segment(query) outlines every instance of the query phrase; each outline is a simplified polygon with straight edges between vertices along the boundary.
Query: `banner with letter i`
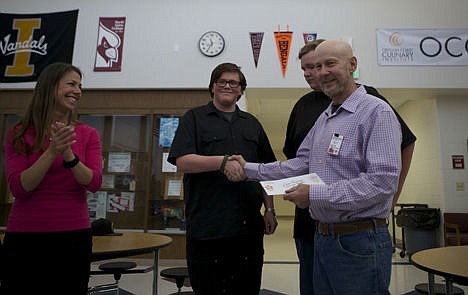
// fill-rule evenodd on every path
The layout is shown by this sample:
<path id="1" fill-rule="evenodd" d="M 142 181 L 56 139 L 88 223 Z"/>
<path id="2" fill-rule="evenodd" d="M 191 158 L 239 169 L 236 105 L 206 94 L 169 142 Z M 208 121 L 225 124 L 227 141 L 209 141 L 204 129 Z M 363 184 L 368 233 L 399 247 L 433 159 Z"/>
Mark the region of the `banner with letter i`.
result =
<path id="1" fill-rule="evenodd" d="M 12 83 L 19 82 L 27 82 L 36 81 L 41 71 L 48 65 L 55 62 L 61 62 L 72 63 L 76 28 L 78 14 L 78 10 L 71 11 L 41 14 L 10 14 L 0 13 L 0 82 Z"/>

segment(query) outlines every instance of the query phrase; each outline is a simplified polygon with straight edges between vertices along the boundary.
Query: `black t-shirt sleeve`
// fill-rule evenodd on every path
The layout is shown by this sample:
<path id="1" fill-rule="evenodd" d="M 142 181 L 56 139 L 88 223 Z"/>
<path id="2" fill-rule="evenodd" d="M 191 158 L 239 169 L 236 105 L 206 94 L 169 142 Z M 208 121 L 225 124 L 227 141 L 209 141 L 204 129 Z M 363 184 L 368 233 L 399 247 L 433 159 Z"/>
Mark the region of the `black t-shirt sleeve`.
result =
<path id="1" fill-rule="evenodd" d="M 381 99 L 388 103 L 396 115 L 401 126 L 402 135 L 402 139 L 401 148 L 402 150 L 412 144 L 416 141 L 416 137 L 412 131 L 409 128 L 405 122 L 398 113 L 379 92 L 374 88 L 370 86 L 369 86 L 364 85 L 365 89 L 368 94 L 372 95 Z"/>
<path id="2" fill-rule="evenodd" d="M 172 143 L 167 161 L 172 164 L 176 166 L 176 159 L 179 157 L 187 154 L 196 153 L 195 135 L 196 133 L 194 127 L 194 116 L 193 111 L 189 110 L 184 116 L 180 118 L 178 127 L 175 133 L 174 138 Z"/>
<path id="3" fill-rule="evenodd" d="M 296 123 L 297 103 L 293 108 L 292 110 L 288 121 L 286 134 L 285 141 L 283 149 L 283 152 L 288 159 L 294 158 L 296 155 L 296 153 L 298 146 L 296 146 L 295 139 L 294 137 L 296 133 Z"/>

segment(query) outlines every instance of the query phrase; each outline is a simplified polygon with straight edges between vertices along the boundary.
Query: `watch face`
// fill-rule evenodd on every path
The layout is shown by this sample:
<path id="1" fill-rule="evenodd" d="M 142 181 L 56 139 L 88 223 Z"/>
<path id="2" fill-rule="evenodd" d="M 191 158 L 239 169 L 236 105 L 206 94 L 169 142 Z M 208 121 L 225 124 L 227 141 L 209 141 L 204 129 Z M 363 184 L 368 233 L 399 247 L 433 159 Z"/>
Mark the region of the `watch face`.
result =
<path id="1" fill-rule="evenodd" d="M 223 51 L 225 46 L 225 42 L 224 39 L 220 33 L 214 31 L 211 31 L 204 33 L 201 37 L 199 41 L 199 48 L 202 54 L 203 54 L 209 57 L 213 57 L 218 55 Z"/>

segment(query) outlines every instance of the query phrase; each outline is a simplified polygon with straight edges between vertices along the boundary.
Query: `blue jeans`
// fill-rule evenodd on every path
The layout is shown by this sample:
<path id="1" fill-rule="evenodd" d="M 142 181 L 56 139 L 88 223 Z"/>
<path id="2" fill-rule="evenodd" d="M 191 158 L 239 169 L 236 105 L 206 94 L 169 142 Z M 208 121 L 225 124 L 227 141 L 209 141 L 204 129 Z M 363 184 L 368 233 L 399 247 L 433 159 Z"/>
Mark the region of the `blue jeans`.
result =
<path id="1" fill-rule="evenodd" d="M 310 238 L 296 238 L 295 241 L 297 253 L 299 260 L 299 269 L 300 295 L 314 295 L 313 284 L 313 277 L 314 255 L 314 241 Z"/>
<path id="2" fill-rule="evenodd" d="M 388 229 L 387 224 L 371 229 L 349 234 L 333 234 L 326 236 L 316 232 L 315 237 L 314 270 L 314 290 L 316 294 L 325 294 L 344 295 L 348 294 L 371 295 L 389 295 L 388 287 L 389 288 L 391 273 L 392 245 L 391 238 Z"/>

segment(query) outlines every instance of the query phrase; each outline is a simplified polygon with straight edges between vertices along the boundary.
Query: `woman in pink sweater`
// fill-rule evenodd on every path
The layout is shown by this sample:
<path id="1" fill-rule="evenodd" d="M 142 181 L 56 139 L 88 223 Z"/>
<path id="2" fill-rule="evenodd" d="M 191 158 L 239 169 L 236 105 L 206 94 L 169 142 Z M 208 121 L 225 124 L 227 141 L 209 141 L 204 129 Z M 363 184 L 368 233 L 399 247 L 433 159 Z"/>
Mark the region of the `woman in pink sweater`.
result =
<path id="1" fill-rule="evenodd" d="M 102 160 L 100 139 L 96 130 L 77 121 L 75 109 L 81 97 L 81 71 L 73 65 L 62 63 L 55 63 L 46 67 L 38 78 L 31 101 L 22 118 L 8 133 L 5 148 L 6 176 L 14 200 L 9 217 L 0 262 L 3 274 L 0 286 L 0 294 L 86 294 L 88 285 L 92 244 L 92 237 L 88 212 L 86 191 L 96 192 L 100 187 L 102 180 Z"/>

